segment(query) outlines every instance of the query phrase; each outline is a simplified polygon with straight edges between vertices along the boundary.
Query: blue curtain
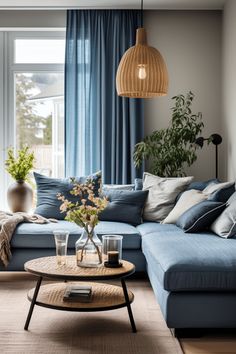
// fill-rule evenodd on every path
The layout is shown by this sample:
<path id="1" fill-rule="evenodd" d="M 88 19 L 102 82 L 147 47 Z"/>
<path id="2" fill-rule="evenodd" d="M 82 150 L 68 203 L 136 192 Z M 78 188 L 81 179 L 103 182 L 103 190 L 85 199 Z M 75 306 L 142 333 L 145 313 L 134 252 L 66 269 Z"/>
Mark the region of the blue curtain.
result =
<path id="1" fill-rule="evenodd" d="M 134 178 L 139 176 L 142 171 L 135 171 L 132 157 L 134 145 L 143 138 L 143 100 L 118 97 L 115 84 L 117 67 L 124 52 L 135 43 L 136 28 L 141 25 L 141 12 L 136 10 L 68 10 L 67 17 L 65 75 L 65 167 L 67 176 L 86 175 L 102 169 L 103 183 L 128 183 L 133 182 Z"/>

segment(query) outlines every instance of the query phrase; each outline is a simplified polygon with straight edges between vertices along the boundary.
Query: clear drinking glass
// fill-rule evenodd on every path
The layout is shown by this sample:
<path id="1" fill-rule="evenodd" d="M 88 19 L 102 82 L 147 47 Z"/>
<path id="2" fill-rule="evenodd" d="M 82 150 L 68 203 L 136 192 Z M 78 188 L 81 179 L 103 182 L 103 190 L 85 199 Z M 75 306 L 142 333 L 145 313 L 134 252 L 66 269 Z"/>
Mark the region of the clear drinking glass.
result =
<path id="1" fill-rule="evenodd" d="M 111 265 L 116 265 L 121 263 L 122 257 L 122 244 L 123 236 L 121 235 L 104 235 L 103 234 L 102 239 L 103 259 Z"/>
<path id="2" fill-rule="evenodd" d="M 69 232 L 64 230 L 55 230 L 57 231 L 53 231 L 54 237 L 55 238 L 56 250 L 57 264 L 60 265 L 65 265 L 66 263 L 67 248 Z"/>

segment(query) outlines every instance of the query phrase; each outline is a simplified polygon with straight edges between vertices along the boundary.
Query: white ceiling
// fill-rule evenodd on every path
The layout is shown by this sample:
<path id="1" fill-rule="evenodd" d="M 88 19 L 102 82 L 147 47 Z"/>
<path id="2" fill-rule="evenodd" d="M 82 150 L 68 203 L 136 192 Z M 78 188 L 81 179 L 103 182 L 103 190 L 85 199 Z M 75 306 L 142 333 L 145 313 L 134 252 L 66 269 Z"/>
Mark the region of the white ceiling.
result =
<path id="1" fill-rule="evenodd" d="M 131 9 L 140 8 L 140 4 L 141 0 L 0 0 L 0 9 L 56 9 L 79 8 L 123 9 Z M 152 9 L 175 10 L 213 10 L 222 9 L 224 4 L 226 0 L 144 0 L 144 9 Z"/>

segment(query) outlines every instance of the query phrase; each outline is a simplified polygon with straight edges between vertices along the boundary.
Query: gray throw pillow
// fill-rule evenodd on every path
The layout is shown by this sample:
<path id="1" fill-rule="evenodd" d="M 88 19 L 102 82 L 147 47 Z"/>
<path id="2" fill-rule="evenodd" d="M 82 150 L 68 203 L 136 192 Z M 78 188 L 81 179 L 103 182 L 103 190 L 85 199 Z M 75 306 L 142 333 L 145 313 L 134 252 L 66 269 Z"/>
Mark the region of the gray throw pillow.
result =
<path id="1" fill-rule="evenodd" d="M 46 218 L 54 218 L 59 220 L 63 220 L 67 214 L 60 212 L 60 206 L 62 202 L 58 200 L 57 194 L 59 193 L 63 194 L 66 198 L 73 202 L 79 201 L 79 196 L 74 196 L 69 192 L 73 189 L 73 185 L 70 178 L 58 179 L 60 178 L 52 178 L 42 175 L 38 173 L 34 173 L 34 175 L 37 187 L 37 206 L 34 212 Z M 75 177 L 76 182 L 81 183 L 85 183 L 88 178 L 92 179 L 95 187 L 94 191 L 96 196 L 97 194 L 98 196 L 101 183 L 101 173 L 100 171 L 90 176 Z"/>
<path id="2" fill-rule="evenodd" d="M 167 216 L 174 206 L 177 195 L 181 192 L 186 189 L 193 179 L 193 177 L 168 178 L 164 177 L 164 178 L 145 172 L 143 176 L 143 190 L 149 191 L 147 199 L 144 210 L 144 220 L 153 221 L 161 221 Z"/>
<path id="3" fill-rule="evenodd" d="M 232 237 L 236 235 L 236 199 L 234 195 L 236 194 L 235 192 L 234 194 L 230 199 L 228 202 L 229 203 L 227 207 L 223 212 L 212 224 L 210 228 L 213 232 L 219 236 L 224 238 L 228 238 Z"/>

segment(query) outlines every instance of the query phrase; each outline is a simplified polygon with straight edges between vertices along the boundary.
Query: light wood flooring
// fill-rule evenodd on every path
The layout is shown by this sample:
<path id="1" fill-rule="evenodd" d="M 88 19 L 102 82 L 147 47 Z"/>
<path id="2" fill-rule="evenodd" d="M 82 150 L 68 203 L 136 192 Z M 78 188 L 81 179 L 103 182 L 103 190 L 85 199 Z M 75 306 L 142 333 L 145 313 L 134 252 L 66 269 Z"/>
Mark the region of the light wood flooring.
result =
<path id="1" fill-rule="evenodd" d="M 185 354 L 236 354 L 236 330 L 226 330 L 228 331 L 222 330 L 208 330 L 203 333 L 199 338 L 190 338 L 180 339 L 181 346 Z"/>

